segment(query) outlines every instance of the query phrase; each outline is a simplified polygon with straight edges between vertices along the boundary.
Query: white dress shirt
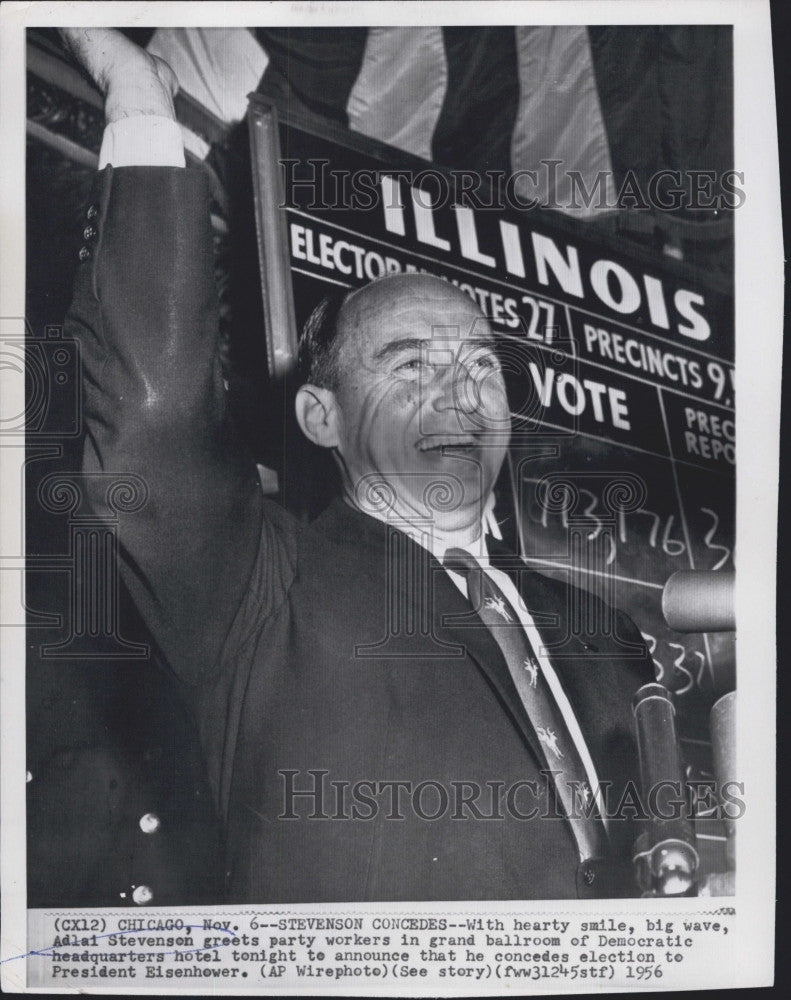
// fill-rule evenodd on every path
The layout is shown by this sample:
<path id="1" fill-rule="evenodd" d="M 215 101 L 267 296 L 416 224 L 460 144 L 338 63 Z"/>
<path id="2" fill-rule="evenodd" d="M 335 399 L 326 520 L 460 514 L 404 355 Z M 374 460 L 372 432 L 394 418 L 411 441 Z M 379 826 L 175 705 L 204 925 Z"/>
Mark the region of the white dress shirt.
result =
<path id="1" fill-rule="evenodd" d="M 141 115 L 120 119 L 105 127 L 99 158 L 99 170 L 109 165 L 116 167 L 137 166 L 160 166 L 185 167 L 184 145 L 179 123 L 169 118 L 155 115 Z"/>

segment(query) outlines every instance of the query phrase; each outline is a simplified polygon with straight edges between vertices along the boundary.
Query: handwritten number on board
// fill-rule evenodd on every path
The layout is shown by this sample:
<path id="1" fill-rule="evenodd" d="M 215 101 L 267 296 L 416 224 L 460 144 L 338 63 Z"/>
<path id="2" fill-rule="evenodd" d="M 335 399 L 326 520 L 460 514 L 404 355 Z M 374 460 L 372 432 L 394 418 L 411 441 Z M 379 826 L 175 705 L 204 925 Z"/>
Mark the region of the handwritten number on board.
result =
<path id="1" fill-rule="evenodd" d="M 694 687 L 694 679 L 690 671 L 682 665 L 687 652 L 684 646 L 678 643 L 668 642 L 667 645 L 672 649 L 680 650 L 680 652 L 673 665 L 676 671 L 685 675 L 688 679 L 688 683 L 684 686 L 673 691 L 677 696 L 681 696 Z"/>
<path id="2" fill-rule="evenodd" d="M 656 543 L 657 535 L 660 523 L 660 519 L 657 514 L 644 508 L 640 508 L 634 513 L 639 513 L 644 514 L 653 519 L 653 524 L 649 536 L 649 543 L 652 548 L 656 548 Z"/>
<path id="3" fill-rule="evenodd" d="M 587 538 L 589 541 L 596 540 L 602 529 L 602 522 L 600 518 L 596 516 L 593 512 L 597 506 L 598 500 L 597 496 L 587 489 L 580 488 L 580 494 L 585 494 L 591 499 L 591 503 L 584 511 L 584 516 L 590 517 L 596 524 L 596 530 L 588 533 Z"/>
<path id="4" fill-rule="evenodd" d="M 707 507 L 700 507 L 701 511 L 709 516 L 713 519 L 713 523 L 711 527 L 704 537 L 704 544 L 710 549 L 725 553 L 711 569 L 715 571 L 719 569 L 727 562 L 731 555 L 731 550 L 726 546 L 712 542 L 713 536 L 715 535 L 719 525 L 719 517 L 713 510 Z"/>
<path id="5" fill-rule="evenodd" d="M 649 651 L 656 669 L 656 682 L 661 684 L 664 677 L 664 665 L 653 656 L 657 646 L 657 640 L 653 635 L 641 631 L 641 633 L 648 645 Z"/>
<path id="6" fill-rule="evenodd" d="M 664 552 L 668 555 L 675 557 L 681 555 L 686 551 L 686 547 L 683 541 L 669 538 L 675 516 L 671 514 L 668 519 L 662 538 L 662 547 Z"/>

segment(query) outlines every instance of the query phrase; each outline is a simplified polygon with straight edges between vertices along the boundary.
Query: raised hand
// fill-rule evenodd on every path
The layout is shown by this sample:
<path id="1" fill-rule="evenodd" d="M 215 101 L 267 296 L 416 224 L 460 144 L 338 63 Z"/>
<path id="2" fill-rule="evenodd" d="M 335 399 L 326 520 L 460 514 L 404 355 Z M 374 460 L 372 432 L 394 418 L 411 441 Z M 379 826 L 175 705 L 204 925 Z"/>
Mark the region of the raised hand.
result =
<path id="1" fill-rule="evenodd" d="M 166 62 L 146 52 L 115 29 L 103 28 L 60 28 L 59 32 L 65 44 L 76 60 L 85 68 L 105 97 L 105 117 L 108 124 L 126 117 L 145 115 L 156 115 L 175 119 L 173 97 L 178 89 L 178 83 L 173 72 Z"/>

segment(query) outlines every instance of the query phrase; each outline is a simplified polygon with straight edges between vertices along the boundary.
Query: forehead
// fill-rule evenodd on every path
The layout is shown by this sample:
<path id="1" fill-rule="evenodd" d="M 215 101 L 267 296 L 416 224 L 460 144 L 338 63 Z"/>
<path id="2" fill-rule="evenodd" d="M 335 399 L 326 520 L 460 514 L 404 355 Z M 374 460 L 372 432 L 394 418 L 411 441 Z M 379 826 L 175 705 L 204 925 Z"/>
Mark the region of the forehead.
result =
<path id="1" fill-rule="evenodd" d="M 417 341 L 442 342 L 444 346 L 450 346 L 448 342 L 491 339 L 491 329 L 479 307 L 464 293 L 439 279 L 416 280 L 391 278 L 367 287 L 352 296 L 343 308 L 339 320 L 344 330 L 365 356 L 372 356 L 390 342 L 413 338 Z"/>

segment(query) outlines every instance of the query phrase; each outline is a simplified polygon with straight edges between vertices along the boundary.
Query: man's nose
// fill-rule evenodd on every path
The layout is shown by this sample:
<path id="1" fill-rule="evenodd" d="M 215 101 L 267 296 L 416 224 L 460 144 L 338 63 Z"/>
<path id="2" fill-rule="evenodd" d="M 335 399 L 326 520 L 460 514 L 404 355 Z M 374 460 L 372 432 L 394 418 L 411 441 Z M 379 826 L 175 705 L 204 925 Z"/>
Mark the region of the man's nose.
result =
<path id="1" fill-rule="evenodd" d="M 456 363 L 445 367 L 437 373 L 434 404 L 437 410 L 453 410 L 460 413 L 471 414 L 481 410 L 481 398 L 480 387 L 472 373 L 465 365 Z"/>

